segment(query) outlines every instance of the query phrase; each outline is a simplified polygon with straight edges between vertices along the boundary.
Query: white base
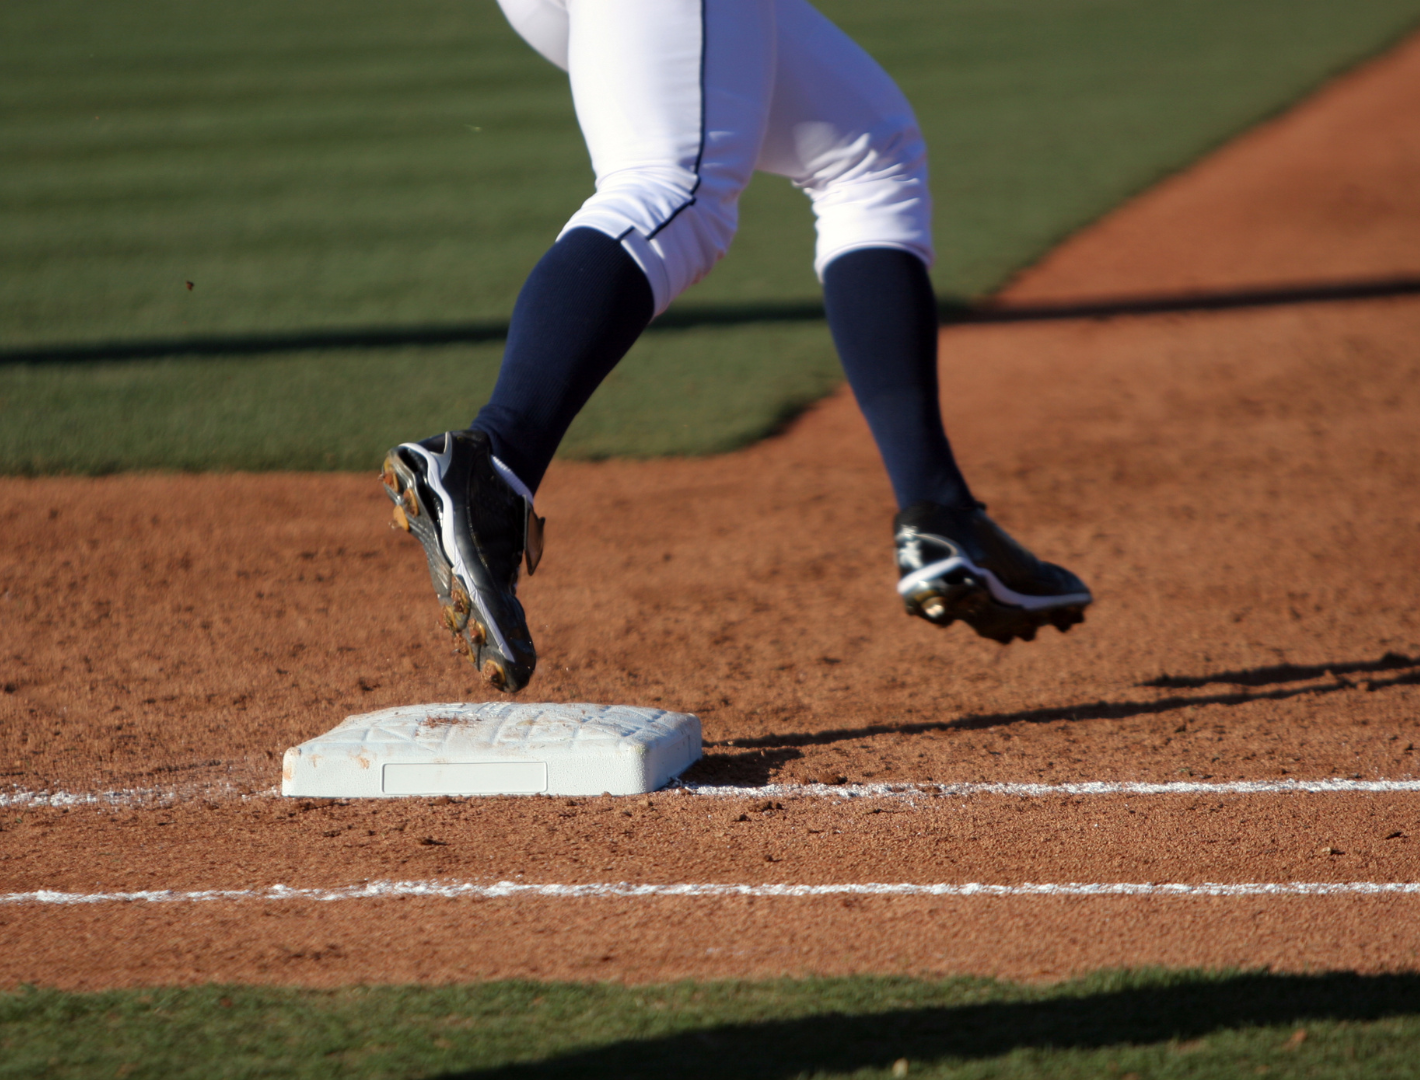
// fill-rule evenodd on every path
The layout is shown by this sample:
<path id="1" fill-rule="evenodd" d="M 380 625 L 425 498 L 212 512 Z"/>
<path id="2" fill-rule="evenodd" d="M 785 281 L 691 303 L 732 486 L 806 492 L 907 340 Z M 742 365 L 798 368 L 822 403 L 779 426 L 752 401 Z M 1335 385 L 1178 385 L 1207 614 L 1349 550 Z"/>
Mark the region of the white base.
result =
<path id="1" fill-rule="evenodd" d="M 414 705 L 351 716 L 329 732 L 286 751 L 283 761 L 282 795 L 341 798 L 499 794 L 592 795 L 645 793 L 663 786 L 701 756 L 701 722 L 693 715 L 626 706 L 490 702 Z"/>

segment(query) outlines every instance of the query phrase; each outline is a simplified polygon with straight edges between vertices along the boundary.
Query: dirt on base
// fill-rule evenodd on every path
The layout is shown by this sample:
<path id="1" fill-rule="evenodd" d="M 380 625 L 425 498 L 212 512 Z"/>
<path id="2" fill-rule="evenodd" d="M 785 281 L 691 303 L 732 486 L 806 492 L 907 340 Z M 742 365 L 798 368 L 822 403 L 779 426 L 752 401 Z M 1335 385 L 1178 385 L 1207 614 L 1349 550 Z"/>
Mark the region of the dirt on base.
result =
<path id="1" fill-rule="evenodd" d="M 1040 554 L 1080 572 L 1098 597 L 1083 627 L 1006 647 L 904 617 L 893 588 L 890 492 L 863 422 L 845 391 L 824 402 L 781 437 L 718 459 L 555 464 L 538 499 L 550 538 L 543 566 L 522 588 L 541 658 L 525 700 L 623 702 L 696 712 L 705 724 L 706 756 L 689 777 L 705 783 L 1407 778 L 1420 749 L 1420 297 L 1247 310 L 952 329 L 943 335 L 944 410 L 964 468 L 996 518 Z M 449 647 L 416 544 L 394 530 L 372 465 L 369 475 L 152 475 L 0 482 L 0 782 L 13 791 L 158 791 L 158 802 L 106 808 L 0 805 L 0 892 L 334 886 L 383 879 L 578 882 L 1420 881 L 1420 805 L 1415 794 L 825 800 L 757 801 L 666 793 L 642 800 L 502 799 L 339 804 L 250 796 L 276 784 L 280 752 L 356 713 L 399 704 L 493 697 Z M 316 984 L 516 976 L 619 980 L 877 971 L 1047 977 L 1135 964 L 1414 969 L 1420 944 L 1420 896 L 1399 897 L 414 900 L 0 906 L 0 982 L 87 987 L 220 980 Z M 1370 279 L 1420 272 L 1420 43 L 1418 38 L 1130 204 L 1023 275 L 1004 302 Z"/>

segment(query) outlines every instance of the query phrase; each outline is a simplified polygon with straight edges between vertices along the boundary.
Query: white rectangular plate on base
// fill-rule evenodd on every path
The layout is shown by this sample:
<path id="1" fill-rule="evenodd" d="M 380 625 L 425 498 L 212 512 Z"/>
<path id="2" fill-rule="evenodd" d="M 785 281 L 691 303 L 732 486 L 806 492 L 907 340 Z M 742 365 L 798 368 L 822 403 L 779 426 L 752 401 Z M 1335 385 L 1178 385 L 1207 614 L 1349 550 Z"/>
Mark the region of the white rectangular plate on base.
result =
<path id="1" fill-rule="evenodd" d="M 286 751 L 283 761 L 282 794 L 289 796 L 341 798 L 500 794 L 591 795 L 648 793 L 664 785 L 701 756 L 701 722 L 693 715 L 627 706 L 495 702 L 416 705 L 351 716 L 331 731 Z"/>

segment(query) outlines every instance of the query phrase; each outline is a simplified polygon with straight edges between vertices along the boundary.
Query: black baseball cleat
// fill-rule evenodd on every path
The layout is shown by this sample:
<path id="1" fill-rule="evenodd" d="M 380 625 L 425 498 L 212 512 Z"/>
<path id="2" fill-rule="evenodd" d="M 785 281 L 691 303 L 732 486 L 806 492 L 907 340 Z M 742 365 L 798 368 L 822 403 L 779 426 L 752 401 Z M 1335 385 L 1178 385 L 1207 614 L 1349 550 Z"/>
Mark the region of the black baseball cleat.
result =
<path id="1" fill-rule="evenodd" d="M 485 679 L 497 689 L 515 693 L 528 683 L 536 666 L 536 652 L 515 589 L 523 560 L 531 576 L 542 554 L 543 520 L 534 515 L 531 495 L 516 477 L 494 457 L 487 434 L 477 431 L 444 433 L 418 442 L 401 444 L 388 452 L 380 479 L 394 504 L 394 524 L 421 541 L 432 581 L 442 607 L 444 625 L 453 632 L 456 648 L 473 662 Z"/>
<path id="2" fill-rule="evenodd" d="M 1014 540 L 983 512 L 984 506 L 955 510 L 924 500 L 901 511 L 894 520 L 896 552 L 900 575 L 898 590 L 909 613 L 944 627 L 959 619 L 971 626 L 979 635 L 1008 645 L 1015 637 L 1033 641 L 1038 628 L 1049 623 L 1064 633 L 1084 619 L 1084 609 L 1093 599 L 1087 585 L 1065 568 L 1038 559 Z"/>

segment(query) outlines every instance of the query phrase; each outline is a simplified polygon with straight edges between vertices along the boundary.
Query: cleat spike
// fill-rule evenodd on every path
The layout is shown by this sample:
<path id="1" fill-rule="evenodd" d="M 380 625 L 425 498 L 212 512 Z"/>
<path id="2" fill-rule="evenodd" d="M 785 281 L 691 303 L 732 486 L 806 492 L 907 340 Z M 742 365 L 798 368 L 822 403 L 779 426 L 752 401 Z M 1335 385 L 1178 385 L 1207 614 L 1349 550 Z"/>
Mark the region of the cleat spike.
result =
<path id="1" fill-rule="evenodd" d="M 496 689 L 504 691 L 507 687 L 507 679 L 503 669 L 496 660 L 490 657 L 482 664 L 481 673 L 484 679 Z"/>
<path id="2" fill-rule="evenodd" d="M 392 519 L 392 527 L 398 528 L 407 533 L 411 531 L 411 525 L 402 507 L 397 504 L 393 510 Z"/>
<path id="3" fill-rule="evenodd" d="M 472 603 L 464 584 L 455 577 L 451 579 L 450 594 L 453 609 L 460 615 L 467 615 L 472 609 Z"/>

